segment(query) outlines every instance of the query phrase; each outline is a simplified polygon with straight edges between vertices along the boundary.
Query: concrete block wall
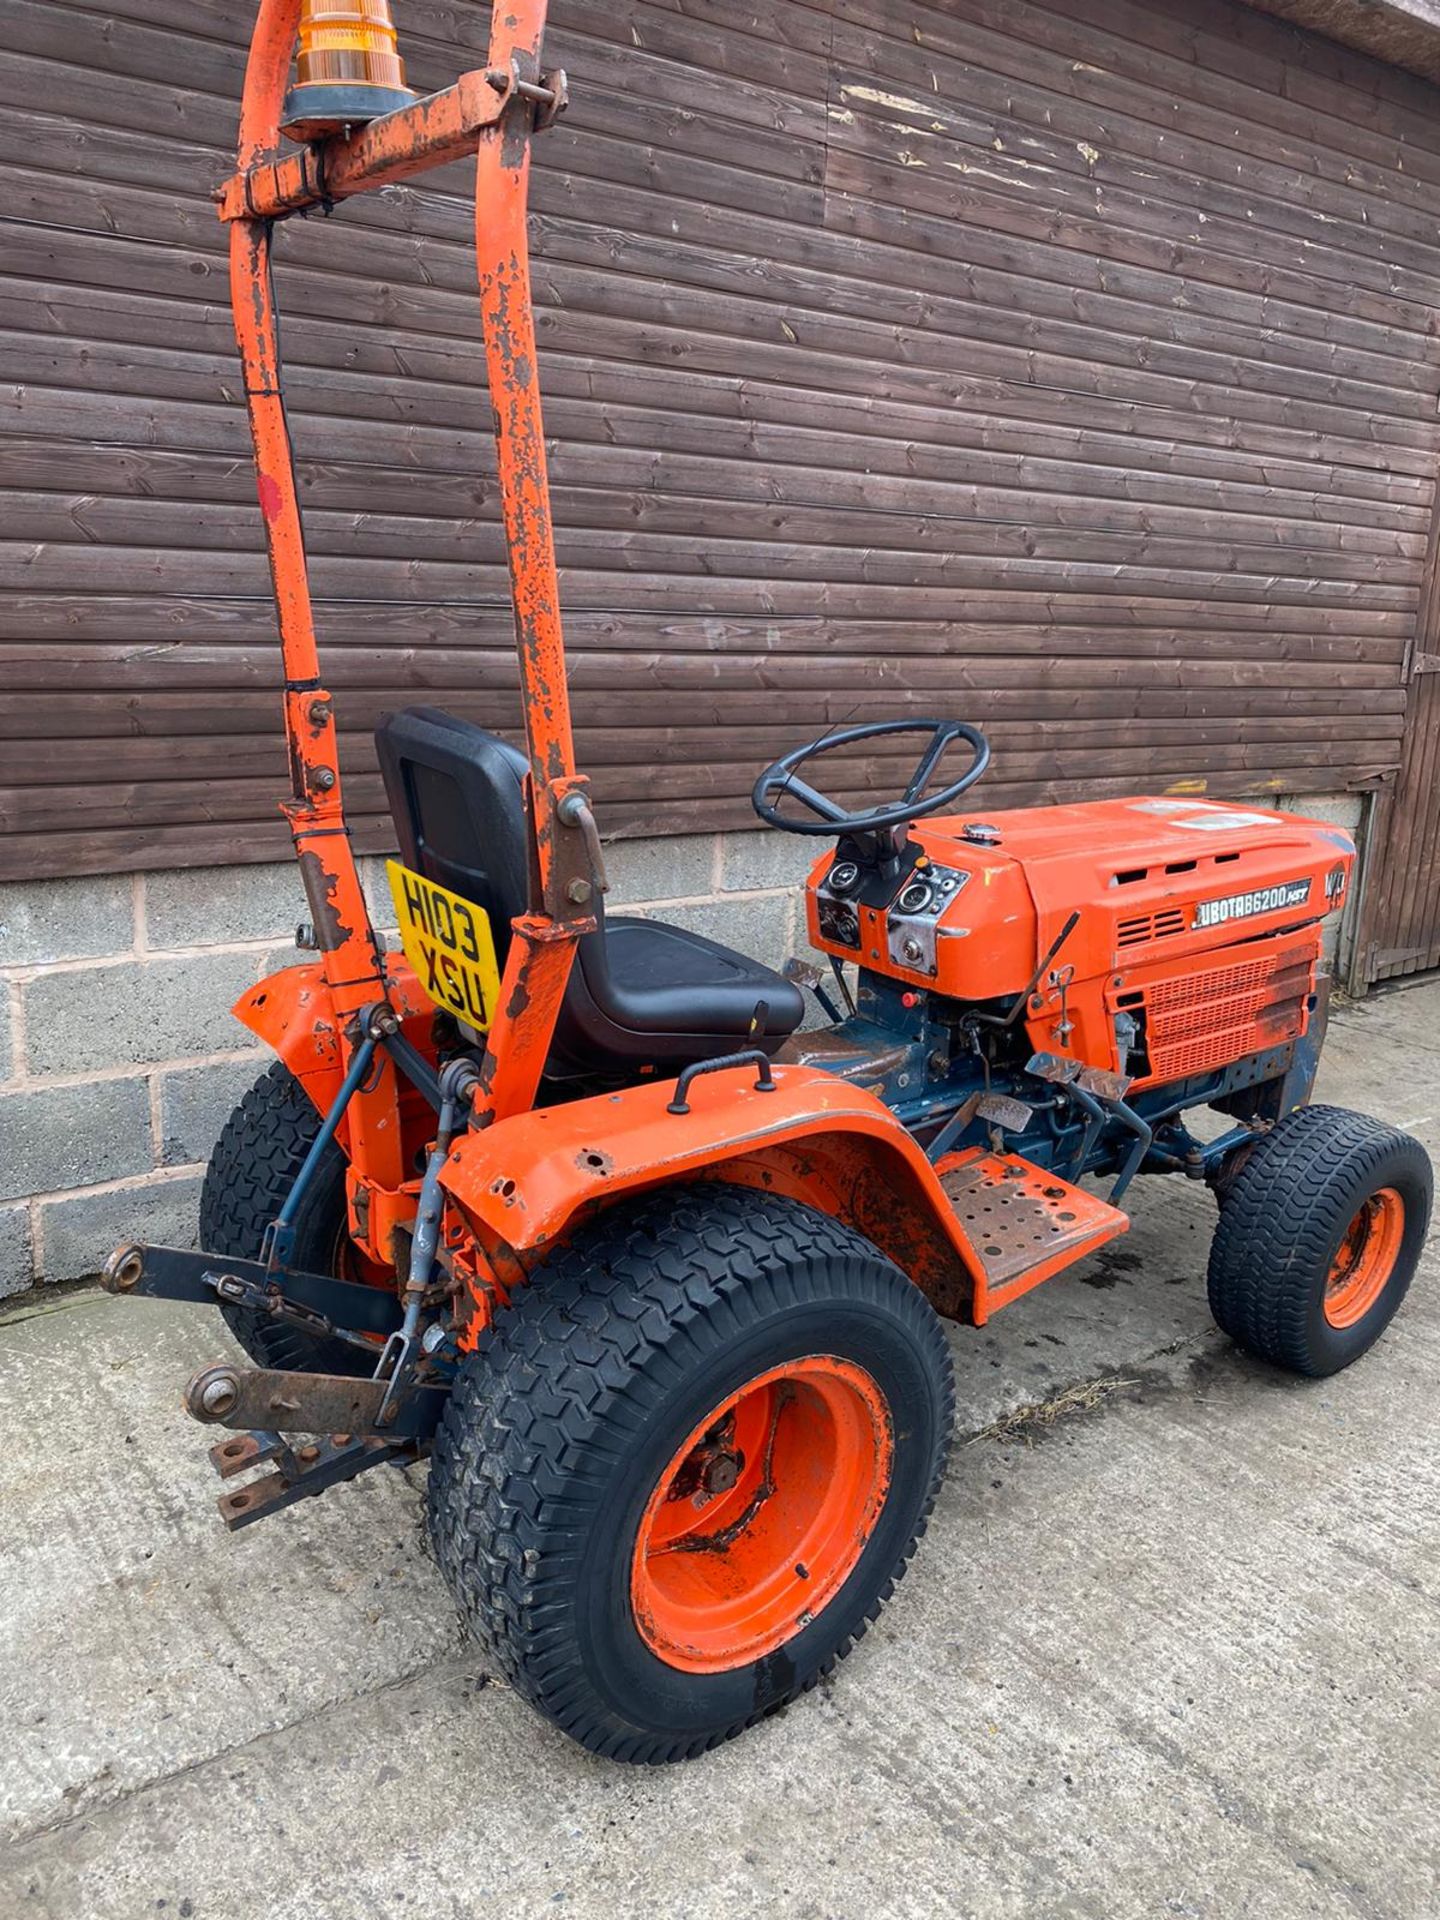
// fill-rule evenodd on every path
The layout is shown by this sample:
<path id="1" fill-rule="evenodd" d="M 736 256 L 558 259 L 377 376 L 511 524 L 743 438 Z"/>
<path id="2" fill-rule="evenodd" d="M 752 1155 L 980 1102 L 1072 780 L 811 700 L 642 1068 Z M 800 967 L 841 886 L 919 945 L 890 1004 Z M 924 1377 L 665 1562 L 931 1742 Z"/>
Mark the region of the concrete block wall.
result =
<path id="1" fill-rule="evenodd" d="M 239 993 L 272 969 L 308 958 L 293 947 L 295 926 L 309 916 L 294 863 L 0 885 L 0 1297 L 91 1274 L 126 1237 L 192 1246 L 205 1161 L 228 1115 L 270 1056 L 228 1012 Z M 799 888 L 816 844 L 754 832 L 611 844 L 609 908 L 661 917 L 744 949 L 778 968 L 800 939 Z M 382 860 L 363 863 L 376 924 L 394 932 Z"/>
<path id="2" fill-rule="evenodd" d="M 211 1148 L 232 1107 L 265 1066 L 269 1055 L 228 1013 L 238 994 L 267 972 L 304 958 L 293 946 L 294 926 L 308 914 L 292 861 L 281 864 L 0 885 L 0 1296 L 93 1274 L 117 1243 L 131 1237 L 184 1246 L 194 1244 L 200 1183 Z M 822 843 L 759 831 L 610 844 L 610 908 L 658 916 L 748 952 L 776 968 L 805 945 L 800 886 Z M 1355 795 L 1279 803 L 1360 831 L 1362 802 Z M 389 930 L 392 918 L 381 860 L 368 860 L 364 872 L 377 924 Z"/>

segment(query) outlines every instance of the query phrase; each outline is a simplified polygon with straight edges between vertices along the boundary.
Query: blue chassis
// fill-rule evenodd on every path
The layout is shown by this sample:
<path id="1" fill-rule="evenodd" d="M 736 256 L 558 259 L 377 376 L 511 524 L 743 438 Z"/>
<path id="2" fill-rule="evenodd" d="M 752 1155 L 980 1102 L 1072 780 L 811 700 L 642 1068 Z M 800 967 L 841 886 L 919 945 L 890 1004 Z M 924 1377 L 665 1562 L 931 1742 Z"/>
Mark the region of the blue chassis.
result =
<path id="1" fill-rule="evenodd" d="M 1098 1129 L 1078 1100 L 1057 1104 L 1053 1086 L 1028 1074 L 992 1070 L 987 1079 L 979 1055 L 956 1061 L 944 1077 L 933 1076 L 928 1065 L 945 1031 L 933 1019 L 928 1001 L 906 1008 L 903 987 L 881 975 L 861 972 L 856 1011 L 829 1031 L 852 1044 L 857 1056 L 885 1062 L 863 1078 L 923 1146 L 935 1138 L 973 1093 L 1004 1094 L 1030 1108 L 1033 1117 L 1023 1129 L 1006 1129 L 978 1116 L 946 1142 L 946 1151 L 995 1147 L 998 1139 L 1036 1165 L 1073 1182 L 1086 1174 L 1120 1173 L 1116 1194 L 1132 1173 L 1183 1173 L 1191 1178 L 1214 1180 L 1231 1152 L 1255 1138 L 1251 1126 L 1238 1125 L 1202 1142 L 1182 1122 L 1186 1112 L 1227 1102 L 1250 1105 L 1253 1118 L 1272 1121 L 1308 1100 L 1318 1067 L 1328 1010 L 1328 982 L 1311 996 L 1307 1033 L 1293 1041 L 1247 1055 L 1223 1068 L 1139 1091 L 1123 1109 L 1152 1136 L 1138 1158 L 1135 1128 L 1109 1115 Z"/>

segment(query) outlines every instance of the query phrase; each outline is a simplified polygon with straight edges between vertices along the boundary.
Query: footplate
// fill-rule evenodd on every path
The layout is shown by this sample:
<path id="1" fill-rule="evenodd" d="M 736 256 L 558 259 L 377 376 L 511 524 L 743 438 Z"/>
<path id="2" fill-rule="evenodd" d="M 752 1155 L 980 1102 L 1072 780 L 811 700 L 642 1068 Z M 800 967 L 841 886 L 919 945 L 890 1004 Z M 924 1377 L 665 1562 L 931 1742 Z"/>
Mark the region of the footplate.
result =
<path id="1" fill-rule="evenodd" d="M 995 1310 L 1125 1231 L 1130 1223 L 1124 1212 L 1015 1154 L 996 1154 L 974 1149 L 941 1164 L 940 1183 L 985 1275 L 985 1286 L 976 1290 L 974 1321 L 981 1325 Z"/>

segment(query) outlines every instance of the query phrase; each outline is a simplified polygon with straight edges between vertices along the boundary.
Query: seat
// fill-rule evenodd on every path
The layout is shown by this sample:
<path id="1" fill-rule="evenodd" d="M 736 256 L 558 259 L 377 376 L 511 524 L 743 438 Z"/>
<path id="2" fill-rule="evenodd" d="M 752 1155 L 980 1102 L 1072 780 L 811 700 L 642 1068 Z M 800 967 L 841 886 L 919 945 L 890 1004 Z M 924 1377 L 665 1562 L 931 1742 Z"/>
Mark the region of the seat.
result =
<path id="1" fill-rule="evenodd" d="M 598 929 L 580 940 L 546 1069 L 551 1078 L 633 1078 L 646 1069 L 669 1071 L 755 1043 L 774 1053 L 803 1018 L 805 1001 L 797 988 L 774 971 L 724 946 L 680 927 L 636 917 L 606 916 L 597 899 Z M 484 908 L 491 922 L 499 964 L 503 970 L 514 918 L 530 906 L 532 864 L 524 796 L 527 760 L 495 735 L 437 709 L 417 706 L 383 718 L 375 740 L 403 863 Z M 756 1042 L 748 1036 L 760 1002 L 765 1003 L 763 1036 Z"/>

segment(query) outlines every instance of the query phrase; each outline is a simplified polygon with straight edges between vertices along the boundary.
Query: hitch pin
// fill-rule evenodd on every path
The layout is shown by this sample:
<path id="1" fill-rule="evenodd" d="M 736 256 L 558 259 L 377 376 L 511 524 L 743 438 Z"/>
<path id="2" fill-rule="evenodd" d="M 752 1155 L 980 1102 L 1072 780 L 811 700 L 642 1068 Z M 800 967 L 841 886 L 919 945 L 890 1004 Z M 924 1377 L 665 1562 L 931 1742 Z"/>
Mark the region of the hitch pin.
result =
<path id="1" fill-rule="evenodd" d="M 490 68 L 485 73 L 486 83 L 499 95 L 514 94 L 533 103 L 538 109 L 535 120 L 535 132 L 544 131 L 567 108 L 569 101 L 568 76 L 564 69 L 558 69 L 542 74 L 538 83 L 521 78 L 515 69 Z"/>

